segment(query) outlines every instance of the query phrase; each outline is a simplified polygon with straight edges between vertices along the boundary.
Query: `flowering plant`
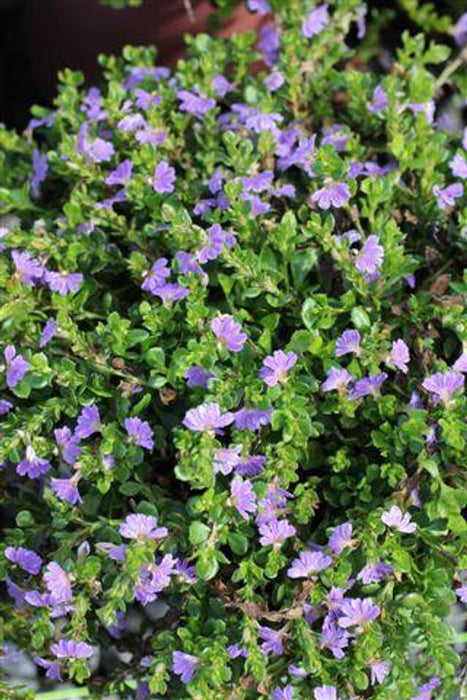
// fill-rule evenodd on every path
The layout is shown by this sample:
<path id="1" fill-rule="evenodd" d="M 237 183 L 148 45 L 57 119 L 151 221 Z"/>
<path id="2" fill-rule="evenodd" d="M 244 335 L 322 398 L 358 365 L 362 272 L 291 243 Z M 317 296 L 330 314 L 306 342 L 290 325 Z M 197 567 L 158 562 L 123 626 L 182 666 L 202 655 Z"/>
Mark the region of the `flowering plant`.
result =
<path id="1" fill-rule="evenodd" d="M 83 89 L 81 75 L 64 70 L 54 112 L 37 109 L 24 137 L 1 129 L 0 190 L 1 487 L 4 535 L 0 552 L 1 624 L 5 654 L 14 646 L 30 654 L 48 684 L 69 679 L 99 697 L 112 693 L 120 698 L 272 698 L 276 700 L 427 699 L 460 697 L 462 664 L 454 645 L 463 639 L 446 621 L 453 605 L 467 602 L 465 443 L 465 276 L 467 133 L 461 134 L 455 116 L 465 82 L 456 72 L 462 60 L 449 48 L 406 33 L 390 65 L 376 73 L 365 66 L 365 8 L 359 0 L 338 0 L 324 4 L 298 2 L 255 0 L 249 7 L 267 16 L 259 42 L 260 64 L 252 33 L 221 41 L 202 35 L 190 40 L 190 58 L 172 72 L 155 64 L 153 50 L 126 47 L 122 58 L 104 58 L 105 88 Z M 5 682 L 2 697 L 32 697 Z M 457 31 L 457 51 L 466 37 Z"/>

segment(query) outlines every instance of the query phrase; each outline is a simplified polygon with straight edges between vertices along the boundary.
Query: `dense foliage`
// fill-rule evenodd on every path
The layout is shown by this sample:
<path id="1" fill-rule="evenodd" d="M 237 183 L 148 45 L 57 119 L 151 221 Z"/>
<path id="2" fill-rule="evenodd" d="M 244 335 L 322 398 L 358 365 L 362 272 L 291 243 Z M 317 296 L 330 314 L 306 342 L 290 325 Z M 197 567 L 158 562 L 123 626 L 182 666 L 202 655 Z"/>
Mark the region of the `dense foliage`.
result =
<path id="1" fill-rule="evenodd" d="M 222 42 L 202 35 L 190 40 L 190 57 L 173 72 L 155 65 L 152 50 L 127 48 L 122 58 L 105 58 L 103 91 L 83 89 L 81 75 L 64 71 L 54 112 L 37 110 L 25 136 L 0 130 L 0 336 L 2 349 L 0 475 L 4 535 L 0 560 L 0 627 L 5 655 L 14 647 L 27 651 L 50 683 L 70 679 L 99 697 L 112 691 L 122 698 L 271 698 L 275 700 L 448 699 L 462 697 L 462 662 L 455 647 L 463 638 L 446 622 L 453 605 L 467 602 L 464 372 L 467 368 L 465 298 L 467 135 L 462 133 L 459 108 L 466 95 L 460 52 L 466 33 L 458 23 L 450 48 L 405 33 L 396 57 L 385 56 L 386 73 L 371 72 L 365 63 L 365 9 L 358 0 L 336 0 L 326 5 L 277 0 L 260 37 L 261 64 L 250 33 Z M 4 683 L 2 698 L 29 695 Z M 266 0 L 250 0 L 251 9 L 268 14 Z"/>

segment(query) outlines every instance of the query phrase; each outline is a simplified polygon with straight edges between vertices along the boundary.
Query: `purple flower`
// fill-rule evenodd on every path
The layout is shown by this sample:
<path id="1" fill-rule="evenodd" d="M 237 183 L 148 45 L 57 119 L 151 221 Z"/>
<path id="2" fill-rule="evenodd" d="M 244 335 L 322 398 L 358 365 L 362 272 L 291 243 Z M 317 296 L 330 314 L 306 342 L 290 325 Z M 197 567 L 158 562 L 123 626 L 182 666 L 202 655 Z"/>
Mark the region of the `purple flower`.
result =
<path id="1" fill-rule="evenodd" d="M 393 566 L 379 561 L 374 563 L 369 563 L 358 573 L 357 579 L 362 581 L 363 584 L 366 585 L 374 583 L 378 583 L 393 573 Z"/>
<path id="2" fill-rule="evenodd" d="M 244 519 L 248 519 L 251 513 L 255 513 L 257 508 L 255 495 L 252 484 L 249 480 L 244 480 L 239 476 L 235 476 L 231 483 L 230 494 L 233 505 Z"/>
<path id="3" fill-rule="evenodd" d="M 322 648 L 329 649 L 336 659 L 340 659 L 344 658 L 344 650 L 349 644 L 350 635 L 344 630 L 336 625 L 335 616 L 333 613 L 328 615 L 324 618 L 321 636 L 321 644 Z"/>
<path id="4" fill-rule="evenodd" d="M 12 250 L 11 255 L 16 272 L 20 280 L 30 286 L 34 286 L 35 283 L 42 279 L 44 272 L 43 267 L 31 256 L 26 252 L 16 250 Z"/>
<path id="5" fill-rule="evenodd" d="M 247 6 L 249 11 L 253 13 L 258 13 L 258 15 L 263 16 L 272 12 L 271 8 L 267 0 L 247 0 Z"/>
<path id="6" fill-rule="evenodd" d="M 118 128 L 125 132 L 130 133 L 135 131 L 146 126 L 146 122 L 144 118 L 141 114 L 128 114 L 119 121 L 117 125 Z"/>
<path id="7" fill-rule="evenodd" d="M 334 529 L 329 539 L 329 547 L 334 554 L 340 554 L 344 548 L 352 546 L 352 523 L 344 523 L 334 528 Z"/>
<path id="8" fill-rule="evenodd" d="M 177 97 L 181 102 L 180 107 L 180 111 L 189 113 L 199 118 L 203 117 L 207 112 L 213 109 L 216 105 L 215 100 L 210 98 L 204 98 L 191 92 L 184 90 L 177 91 Z"/>
<path id="9" fill-rule="evenodd" d="M 51 291 L 58 292 L 61 296 L 65 296 L 69 293 L 78 291 L 83 281 L 83 275 L 80 273 L 69 273 L 64 271 L 60 272 L 50 271 L 45 272 L 45 280 Z"/>
<path id="10" fill-rule="evenodd" d="M 13 598 L 15 607 L 19 609 L 24 606 L 25 598 L 25 594 L 23 590 L 13 582 L 10 578 L 6 577 L 5 582 L 8 595 Z"/>
<path id="11" fill-rule="evenodd" d="M 10 402 L 6 400 L 0 399 L 0 416 L 2 416 L 6 414 L 13 408 L 13 404 Z"/>
<path id="12" fill-rule="evenodd" d="M 233 90 L 233 84 L 229 82 L 225 76 L 221 75 L 216 75 L 212 82 L 212 86 L 217 95 L 223 97 L 227 94 Z"/>
<path id="13" fill-rule="evenodd" d="M 259 636 L 263 642 L 261 646 L 262 653 L 266 655 L 279 655 L 283 653 L 283 633 L 261 625 L 258 630 L 259 632 Z"/>
<path id="14" fill-rule="evenodd" d="M 401 510 L 397 505 L 393 505 L 390 510 L 383 513 L 381 517 L 382 522 L 389 527 L 396 529 L 402 533 L 410 534 L 414 532 L 417 527 L 415 523 L 411 522 L 411 515 L 408 513 L 403 514 Z"/>
<path id="15" fill-rule="evenodd" d="M 370 669 L 371 681 L 372 685 L 383 682 L 389 674 L 390 670 L 390 664 L 386 661 L 381 660 L 377 660 L 369 663 Z"/>
<path id="16" fill-rule="evenodd" d="M 283 85 L 285 81 L 285 77 L 282 73 L 278 71 L 274 71 L 267 76 L 264 80 L 264 85 L 270 92 L 274 92 L 278 90 Z"/>
<path id="17" fill-rule="evenodd" d="M 324 685 L 319 687 L 314 690 L 314 696 L 315 700 L 339 700 L 337 695 L 337 691 L 335 687 L 336 686 Z"/>
<path id="18" fill-rule="evenodd" d="M 266 66 L 271 67 L 277 62 L 279 56 L 280 40 L 280 36 L 276 26 L 273 24 L 267 24 L 260 27 L 259 34 L 258 49 Z"/>
<path id="19" fill-rule="evenodd" d="M 125 538 L 143 540 L 146 538 L 159 539 L 166 536 L 168 532 L 167 528 L 158 526 L 157 519 L 153 516 L 149 516 L 142 514 L 129 514 L 119 528 L 119 533 Z"/>
<path id="20" fill-rule="evenodd" d="M 172 666 L 172 670 L 175 674 L 179 675 L 182 682 L 186 684 L 192 679 L 196 671 L 197 666 L 200 660 L 195 656 L 178 651 L 174 651 L 172 655 L 173 664 Z"/>
<path id="21" fill-rule="evenodd" d="M 41 557 L 33 551 L 22 547 L 15 548 L 10 546 L 4 550 L 4 556 L 11 562 L 18 565 L 21 568 L 32 575 L 39 573 L 42 563 Z"/>
<path id="22" fill-rule="evenodd" d="M 382 87 L 379 84 L 375 89 L 373 93 L 371 101 L 368 105 L 368 111 L 373 114 L 377 114 L 387 108 L 388 104 L 388 99 L 386 94 Z"/>
<path id="23" fill-rule="evenodd" d="M 349 398 L 353 400 L 364 397 L 371 394 L 375 399 L 378 399 L 380 395 L 380 390 L 388 375 L 385 373 L 380 373 L 380 374 L 364 378 L 357 381 L 349 394 Z"/>
<path id="24" fill-rule="evenodd" d="M 358 254 L 355 256 L 355 267 L 361 272 L 370 275 L 374 274 L 381 266 L 384 258 L 384 248 L 379 244 L 379 240 L 376 235 L 372 235 L 367 238 Z"/>
<path id="25" fill-rule="evenodd" d="M 169 194 L 175 191 L 174 185 L 176 178 L 175 169 L 169 165 L 166 161 L 162 161 L 155 167 L 153 178 L 153 187 L 156 192 L 160 194 Z"/>
<path id="26" fill-rule="evenodd" d="M 155 294 L 159 287 L 165 284 L 166 279 L 170 276 L 170 271 L 167 266 L 168 262 L 167 258 L 160 258 L 154 262 L 150 270 L 146 275 L 141 287 L 144 290 Z"/>
<path id="27" fill-rule="evenodd" d="M 293 690 L 292 686 L 288 685 L 283 688 L 277 688 L 273 691 L 272 700 L 293 700 Z"/>
<path id="28" fill-rule="evenodd" d="M 399 339 L 392 343 L 392 347 L 390 355 L 388 359 L 390 364 L 394 365 L 396 367 L 404 373 L 408 373 L 408 368 L 407 366 L 410 360 L 409 348 L 403 340 Z"/>
<path id="29" fill-rule="evenodd" d="M 339 208 L 343 206 L 351 198 L 351 194 L 347 184 L 342 182 L 337 182 L 335 183 L 331 183 L 325 186 L 314 193 L 311 198 L 312 202 L 317 203 L 320 208 L 324 210 L 328 210 L 332 206 Z"/>
<path id="30" fill-rule="evenodd" d="M 5 347 L 4 355 L 6 366 L 6 380 L 7 386 L 11 389 L 15 387 L 23 378 L 27 372 L 31 364 L 21 355 L 16 353 L 16 349 L 12 344 Z"/>
<path id="31" fill-rule="evenodd" d="M 271 420 L 272 409 L 263 410 L 259 409 L 248 409 L 244 408 L 235 412 L 233 415 L 235 426 L 238 430 L 248 430 L 253 431 L 257 430 L 262 426 L 269 425 Z"/>
<path id="32" fill-rule="evenodd" d="M 51 478 L 51 487 L 58 498 L 72 505 L 76 505 L 82 501 L 81 497 L 77 488 L 76 479 L 72 477 L 73 478 Z"/>
<path id="33" fill-rule="evenodd" d="M 228 412 L 222 414 L 220 407 L 217 403 L 205 403 L 195 408 L 188 410 L 183 421 L 183 425 L 195 432 L 202 432 L 217 431 L 233 422 L 234 417 L 232 413 Z"/>
<path id="34" fill-rule="evenodd" d="M 226 249 L 231 249 L 235 244 L 235 235 L 224 231 L 219 224 L 214 224 L 207 230 L 206 234 L 207 238 L 206 242 L 198 252 L 197 255 L 199 262 L 203 264 L 220 256 L 225 246 Z"/>
<path id="35" fill-rule="evenodd" d="M 259 373 L 260 378 L 269 386 L 274 386 L 285 381 L 288 371 L 297 363 L 297 355 L 293 352 L 285 353 L 281 350 L 277 350 L 271 355 L 266 357 Z"/>
<path id="36" fill-rule="evenodd" d="M 280 545 L 287 539 L 295 535 L 296 531 L 295 527 L 290 524 L 287 519 L 279 520 L 274 519 L 267 522 L 261 523 L 259 526 L 259 532 L 261 536 L 260 541 L 261 545 L 266 546 L 271 545 L 273 546 Z"/>
<path id="37" fill-rule="evenodd" d="M 232 472 L 234 468 L 238 465 L 241 459 L 240 454 L 241 456 L 242 446 L 238 445 L 233 448 L 222 448 L 214 450 L 214 473 L 221 473 L 226 475 Z"/>
<path id="38" fill-rule="evenodd" d="M 184 298 L 190 294 L 190 290 L 182 286 L 177 283 L 166 283 L 154 289 L 152 292 L 155 296 L 157 296 L 162 300 L 164 304 L 169 303 L 180 300 Z"/>
<path id="39" fill-rule="evenodd" d="M 150 451 L 154 448 L 153 432 L 148 422 L 142 420 L 137 417 L 131 417 L 126 419 L 125 420 L 125 427 L 128 434 L 134 441 L 136 445 L 138 445 Z"/>
<path id="40" fill-rule="evenodd" d="M 258 475 L 262 470 L 266 462 L 266 457 L 262 455 L 250 455 L 252 456 L 247 456 L 236 464 L 235 469 L 236 473 L 242 476 L 246 476 L 251 477 Z"/>
<path id="41" fill-rule="evenodd" d="M 354 626 L 360 629 L 380 615 L 380 610 L 378 606 L 374 604 L 371 598 L 360 599 L 359 597 L 354 599 L 348 599 L 344 600 L 340 608 L 341 616 L 338 621 L 339 626 L 346 628 Z"/>
<path id="42" fill-rule="evenodd" d="M 50 463 L 46 460 L 38 457 L 34 449 L 30 444 L 26 448 L 25 455 L 16 468 L 16 473 L 21 476 L 27 476 L 32 479 L 36 479 L 40 477 L 51 469 Z"/>
<path id="43" fill-rule="evenodd" d="M 442 210 L 446 209 L 449 206 L 455 206 L 455 199 L 463 196 L 463 185 L 460 183 L 455 183 L 444 188 L 438 186 L 434 186 L 432 190 L 437 199 L 438 207 Z"/>
<path id="44" fill-rule="evenodd" d="M 55 605 L 69 602 L 72 598 L 72 582 L 69 574 L 66 573 L 60 565 L 55 562 L 50 562 L 46 568 L 46 572 L 43 577 L 45 583 L 50 595 L 50 602 Z"/>
<path id="45" fill-rule="evenodd" d="M 176 561 L 173 556 L 169 554 L 164 556 L 158 564 L 150 564 L 146 567 L 142 567 L 139 573 L 138 582 L 135 588 L 135 596 L 138 601 L 144 605 L 157 599 L 159 593 L 169 586 L 171 582 L 171 576 L 174 574 Z"/>
<path id="46" fill-rule="evenodd" d="M 208 380 L 214 376 L 210 371 L 196 365 L 189 368 L 185 371 L 184 376 L 187 381 L 187 385 L 190 389 L 198 386 L 202 388 L 207 388 Z"/>
<path id="47" fill-rule="evenodd" d="M 434 120 L 435 106 L 434 100 L 431 100 L 426 103 L 413 103 L 415 102 L 408 103 L 408 107 L 411 112 L 415 115 L 420 114 L 424 114 L 428 124 L 432 124 Z"/>
<path id="48" fill-rule="evenodd" d="M 45 669 L 46 673 L 45 674 L 47 678 L 61 682 L 62 680 L 60 667 L 59 663 L 50 661 L 45 659 L 41 657 L 34 657 L 34 661 L 36 664 L 38 666 Z"/>
<path id="49" fill-rule="evenodd" d="M 309 39 L 322 32 L 324 28 L 329 21 L 328 4 L 322 4 L 313 9 L 307 16 L 302 24 L 302 33 L 304 37 Z"/>
<path id="50" fill-rule="evenodd" d="M 331 391 L 336 390 L 343 394 L 347 386 L 354 378 L 346 369 L 331 367 L 328 371 L 326 380 L 322 383 L 321 390 L 325 393 Z"/>
<path id="51" fill-rule="evenodd" d="M 31 192 L 33 197 L 37 198 L 40 194 L 40 185 L 46 179 L 48 168 L 47 154 L 41 154 L 36 148 L 32 155 L 32 163 L 33 175 L 30 181 Z"/>
<path id="52" fill-rule="evenodd" d="M 68 427 L 65 427 L 54 430 L 54 436 L 62 457 L 65 462 L 73 466 L 81 454 L 82 450 L 79 444 L 79 441 L 77 437 L 73 435 Z"/>
<path id="53" fill-rule="evenodd" d="M 279 124 L 283 121 L 283 117 L 278 113 L 265 113 L 255 109 L 246 119 L 245 126 L 251 131 L 257 134 L 260 134 L 264 132 L 269 131 L 274 134 L 277 132 L 277 124 Z"/>
<path id="54" fill-rule="evenodd" d="M 246 658 L 248 657 L 248 653 L 246 649 L 247 648 L 241 647 L 237 644 L 232 644 L 227 647 L 227 651 L 231 659 L 240 658 L 238 657 Z"/>
<path id="55" fill-rule="evenodd" d="M 78 418 L 75 433 L 77 438 L 84 439 L 101 430 L 101 424 L 99 411 L 97 405 L 90 405 L 83 408 Z"/>
<path id="56" fill-rule="evenodd" d="M 467 12 L 460 16 L 458 20 L 455 25 L 451 28 L 452 34 L 458 46 L 462 47 L 467 41 Z"/>
<path id="57" fill-rule="evenodd" d="M 86 160 L 96 163 L 99 163 L 107 161 L 111 159 L 115 152 L 113 144 L 101 138 L 97 138 L 93 141 L 89 141 L 87 137 L 87 124 L 85 121 L 79 129 L 77 141 L 77 151 L 85 156 Z"/>
<path id="58" fill-rule="evenodd" d="M 340 337 L 336 341 L 336 356 L 339 357 L 351 353 L 355 353 L 358 357 L 361 351 L 360 344 L 361 337 L 358 330 L 349 329 L 344 331 Z"/>
<path id="59" fill-rule="evenodd" d="M 57 658 L 78 659 L 86 659 L 93 655 L 93 648 L 88 643 L 73 640 L 61 639 L 59 641 L 51 646 L 51 651 Z"/>
<path id="60" fill-rule="evenodd" d="M 230 315 L 223 314 L 211 320 L 211 328 L 214 334 L 222 344 L 226 346 L 227 349 L 233 352 L 240 352 L 243 348 L 248 336 L 247 334 L 242 332 L 240 324 L 235 321 Z"/>
<path id="61" fill-rule="evenodd" d="M 287 574 L 289 578 L 305 578 L 316 575 L 316 574 L 332 565 L 332 558 L 319 551 L 303 551 L 292 563 L 291 567 L 288 569 Z"/>
<path id="62" fill-rule="evenodd" d="M 452 172 L 455 177 L 459 177 L 463 179 L 467 179 L 467 161 L 466 157 L 462 154 L 459 153 L 450 161 L 449 166 Z"/>
<path id="63" fill-rule="evenodd" d="M 440 686 L 441 682 L 438 677 L 433 677 L 429 682 L 418 688 L 418 692 L 416 696 L 414 696 L 413 700 L 432 700 L 432 692 L 430 692 Z"/>
<path id="64" fill-rule="evenodd" d="M 58 326 L 57 322 L 54 318 L 50 318 L 46 323 L 42 331 L 39 343 L 39 347 L 41 348 L 45 347 L 56 334 Z"/>
<path id="65" fill-rule="evenodd" d="M 110 186 L 117 185 L 123 185 L 131 179 L 132 174 L 133 162 L 129 159 L 125 159 L 122 163 L 105 178 L 105 183 Z"/>
<path id="66" fill-rule="evenodd" d="M 464 375 L 452 370 L 444 372 L 438 372 L 425 379 L 422 384 L 422 386 L 426 391 L 430 392 L 435 399 L 442 401 L 446 407 L 452 403 L 452 396 L 455 391 L 463 389 L 464 383 Z"/>
<path id="67" fill-rule="evenodd" d="M 464 584 L 456 589 L 456 594 L 461 602 L 463 603 L 467 603 L 467 584 Z"/>
<path id="68" fill-rule="evenodd" d="M 463 373 L 467 372 L 467 352 L 463 352 L 455 362 L 452 367 L 453 370 L 457 372 L 461 372 Z"/>

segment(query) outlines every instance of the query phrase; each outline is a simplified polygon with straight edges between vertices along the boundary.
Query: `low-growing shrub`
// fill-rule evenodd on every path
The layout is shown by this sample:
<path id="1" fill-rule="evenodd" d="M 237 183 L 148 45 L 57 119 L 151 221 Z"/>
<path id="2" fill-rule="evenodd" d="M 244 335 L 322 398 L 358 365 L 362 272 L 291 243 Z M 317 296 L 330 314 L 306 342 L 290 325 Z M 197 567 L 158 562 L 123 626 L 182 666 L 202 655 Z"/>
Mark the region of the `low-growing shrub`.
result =
<path id="1" fill-rule="evenodd" d="M 158 698 L 314 700 L 459 698 L 463 664 L 454 646 L 464 638 L 446 622 L 454 603 L 467 601 L 464 371 L 466 214 L 463 181 L 467 174 L 467 137 L 458 124 L 463 84 L 460 29 L 456 29 L 457 48 L 426 43 L 423 36 L 403 36 L 400 50 L 383 76 L 370 71 L 355 39 L 365 36 L 365 8 L 357 0 L 337 0 L 326 5 L 278 0 L 260 38 L 261 65 L 250 33 L 222 42 L 202 35 L 190 40 L 190 57 L 173 72 L 156 65 L 153 50 L 126 48 L 122 58 L 104 59 L 104 90 L 83 89 L 81 75 L 64 71 L 54 112 L 37 110 L 25 136 L 1 130 L 0 336 L 2 341 L 0 479 L 3 515 L 1 631 L 5 648 L 25 649 L 48 679 L 85 684 L 93 697 Z M 8 683 L 1 697 L 28 696 Z M 268 12 L 266 0 L 249 0 L 252 10 Z"/>

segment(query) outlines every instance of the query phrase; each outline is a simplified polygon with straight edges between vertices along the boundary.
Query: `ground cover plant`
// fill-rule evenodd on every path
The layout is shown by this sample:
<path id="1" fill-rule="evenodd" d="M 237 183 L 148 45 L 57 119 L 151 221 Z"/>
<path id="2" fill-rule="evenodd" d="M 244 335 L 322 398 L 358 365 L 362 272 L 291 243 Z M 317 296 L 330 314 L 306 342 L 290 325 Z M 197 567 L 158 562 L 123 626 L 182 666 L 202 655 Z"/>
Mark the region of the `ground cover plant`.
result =
<path id="1" fill-rule="evenodd" d="M 0 626 L 4 658 L 21 648 L 32 656 L 47 685 L 67 681 L 86 687 L 92 697 L 159 698 L 313 700 L 463 698 L 462 634 L 447 621 L 453 605 L 467 603 L 464 373 L 467 369 L 465 298 L 467 136 L 460 121 L 465 89 L 461 50 L 467 33 L 460 19 L 448 47 L 405 33 L 395 58 L 377 73 L 367 66 L 365 7 L 354 0 L 318 4 L 284 1 L 249 0 L 250 9 L 266 15 L 257 53 L 250 33 L 223 42 L 203 35 L 190 40 L 190 55 L 174 72 L 159 66 L 151 49 L 126 48 L 122 58 L 103 59 L 105 83 L 101 90 L 83 87 L 81 75 L 64 71 L 54 112 L 37 109 L 25 135 L 0 130 L 0 204 L 1 472 L 2 518 Z M 34 697 L 30 691 L 2 683 L 2 698 Z"/>

